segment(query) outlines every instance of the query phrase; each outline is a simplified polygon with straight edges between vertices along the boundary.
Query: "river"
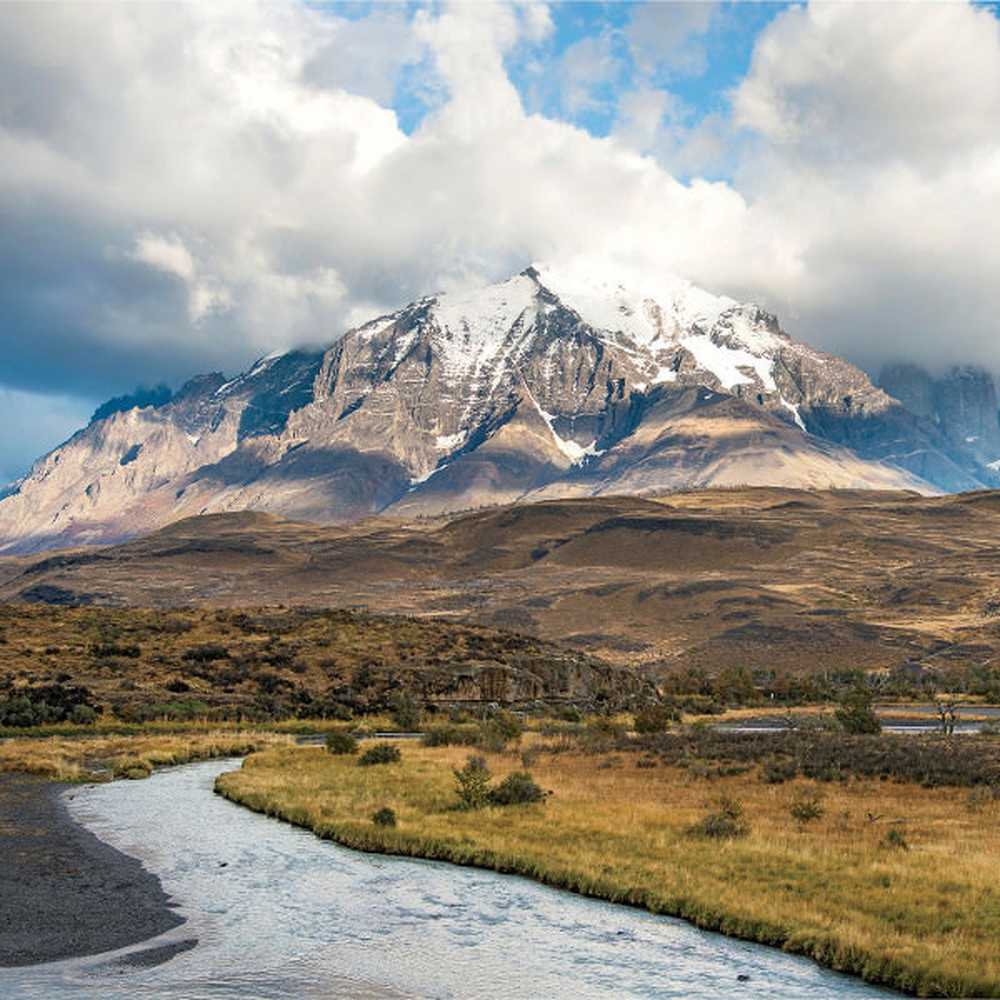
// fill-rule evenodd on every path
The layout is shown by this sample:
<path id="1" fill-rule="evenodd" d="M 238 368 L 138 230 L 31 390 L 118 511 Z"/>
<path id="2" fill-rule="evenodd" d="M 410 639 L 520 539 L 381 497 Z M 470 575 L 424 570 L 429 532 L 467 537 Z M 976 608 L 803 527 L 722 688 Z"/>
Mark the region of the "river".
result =
<path id="1" fill-rule="evenodd" d="M 240 764 L 229 759 L 160 771 L 146 781 L 124 781 L 76 789 L 69 805 L 75 819 L 113 846 L 142 860 L 158 876 L 188 922 L 153 941 L 110 954 L 25 968 L 0 969 L 0 996 L 20 1000 L 175 998 L 194 1000 L 221 998 L 475 998 L 768 997 L 842 1000 L 895 995 L 781 952 L 695 929 L 684 922 L 543 887 L 525 879 L 443 864 L 364 854 L 321 841 L 309 833 L 250 812 L 212 794 L 215 776 Z"/>

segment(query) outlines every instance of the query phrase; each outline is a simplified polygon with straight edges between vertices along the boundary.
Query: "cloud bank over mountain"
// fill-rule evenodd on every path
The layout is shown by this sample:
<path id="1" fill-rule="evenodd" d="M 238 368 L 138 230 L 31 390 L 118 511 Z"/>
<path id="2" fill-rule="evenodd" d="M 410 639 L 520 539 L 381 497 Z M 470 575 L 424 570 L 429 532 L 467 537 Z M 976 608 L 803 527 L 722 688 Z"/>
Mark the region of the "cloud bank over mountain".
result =
<path id="1" fill-rule="evenodd" d="M 743 78 L 718 101 L 692 106 L 679 83 L 710 71 L 712 34 L 740 30 L 732 9 L 683 5 L 627 8 L 624 22 L 566 38 L 577 11 L 542 5 L 375 6 L 364 18 L 301 4 L 236 3 L 204 5 L 6 5 L 0 12 L 0 215 L 0 306 L 6 319 L 0 413 L 16 393 L 31 426 L 49 398 L 84 400 L 46 414 L 92 410 L 94 401 L 145 382 L 178 381 L 197 370 L 235 370 L 255 356 L 298 343 L 328 343 L 356 322 L 428 292 L 496 280 L 534 261 L 587 253 L 640 273 L 676 272 L 715 292 L 757 300 L 778 311 L 794 334 L 870 367 L 897 355 L 936 366 L 958 359 L 1000 368 L 1000 212 L 1000 22 L 991 9 L 963 4 L 815 4 L 781 10 L 756 34 Z M 33 454 L 21 440 L 0 448 L 0 473 L 11 474 Z M 610 108 L 611 128 L 588 128 L 586 116 L 599 103 Z M 561 91 L 556 106 L 532 95 L 552 85 Z"/>

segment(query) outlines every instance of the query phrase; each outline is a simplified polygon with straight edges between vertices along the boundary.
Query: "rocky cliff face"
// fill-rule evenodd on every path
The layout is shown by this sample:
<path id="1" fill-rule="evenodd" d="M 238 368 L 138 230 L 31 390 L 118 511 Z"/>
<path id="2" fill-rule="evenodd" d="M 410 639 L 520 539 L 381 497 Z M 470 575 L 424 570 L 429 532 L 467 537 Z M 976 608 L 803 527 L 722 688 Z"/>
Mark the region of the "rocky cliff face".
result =
<path id="1" fill-rule="evenodd" d="M 235 380 L 212 374 L 194 379 L 163 405 L 131 408 L 94 422 L 37 463 L 15 493 L 0 501 L 0 544 L 7 551 L 123 538 L 193 514 L 256 508 L 308 520 L 346 523 L 380 511 L 419 515 L 539 496 L 658 491 L 696 486 L 749 484 L 958 490 L 986 484 L 991 474 L 967 450 L 954 457 L 951 439 L 929 418 L 915 415 L 850 364 L 790 339 L 773 316 L 756 307 L 712 295 L 674 278 L 645 289 L 555 267 L 533 267 L 502 283 L 472 293 L 430 296 L 350 331 L 323 353 L 296 352 L 264 358 Z"/>
<path id="2" fill-rule="evenodd" d="M 1000 408 L 994 376 L 982 369 L 968 366 L 952 368 L 942 376 L 934 377 L 924 369 L 910 364 L 896 364 L 885 367 L 880 376 L 879 384 L 913 413 L 933 424 L 947 440 L 952 450 L 971 455 L 975 461 L 995 472 L 1000 466 Z"/>

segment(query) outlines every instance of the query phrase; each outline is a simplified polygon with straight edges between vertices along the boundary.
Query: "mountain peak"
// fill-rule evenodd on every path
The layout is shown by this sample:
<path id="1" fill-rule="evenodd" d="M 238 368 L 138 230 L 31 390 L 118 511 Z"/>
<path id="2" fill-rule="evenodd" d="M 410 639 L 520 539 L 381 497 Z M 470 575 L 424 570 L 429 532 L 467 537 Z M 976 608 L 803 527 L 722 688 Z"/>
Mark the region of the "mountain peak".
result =
<path id="1" fill-rule="evenodd" d="M 169 401 L 99 419 L 37 463 L 16 494 L 0 499 L 0 549 L 112 540 L 149 530 L 184 516 L 252 509 L 308 520 L 345 523 L 374 513 L 427 514 L 536 497 L 655 492 L 717 484 L 960 490 L 991 484 L 996 474 L 878 388 L 856 367 L 789 338 L 763 308 L 707 292 L 673 274 L 643 275 L 582 258 L 568 263 L 535 262 L 511 278 L 485 287 L 430 295 L 348 332 L 325 351 L 270 354 L 227 383 L 218 375 L 196 377 Z"/>

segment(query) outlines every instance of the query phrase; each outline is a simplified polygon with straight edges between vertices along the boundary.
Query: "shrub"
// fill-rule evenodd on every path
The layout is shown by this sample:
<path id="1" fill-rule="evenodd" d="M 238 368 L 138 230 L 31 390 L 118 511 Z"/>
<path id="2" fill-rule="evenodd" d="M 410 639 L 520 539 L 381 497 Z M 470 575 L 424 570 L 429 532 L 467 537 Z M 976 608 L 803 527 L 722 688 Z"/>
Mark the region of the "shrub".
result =
<path id="1" fill-rule="evenodd" d="M 372 821 L 375 825 L 385 827 L 395 827 L 397 824 L 397 819 L 394 809 L 387 807 L 382 807 L 372 815 Z"/>
<path id="2" fill-rule="evenodd" d="M 881 842 L 881 846 L 890 849 L 909 850 L 909 845 L 902 831 L 897 828 L 891 828 Z"/>
<path id="3" fill-rule="evenodd" d="M 502 752 L 513 741 L 519 740 L 523 732 L 523 726 L 520 720 L 510 712 L 498 711 L 483 723 L 480 730 L 478 744 L 482 749 L 492 752 Z"/>
<path id="4" fill-rule="evenodd" d="M 795 778 L 798 773 L 798 764 L 793 760 L 770 759 L 764 764 L 761 771 L 761 780 L 770 784 L 780 784 Z"/>
<path id="5" fill-rule="evenodd" d="M 391 710 L 392 720 L 399 730 L 409 732 L 418 728 L 421 721 L 421 711 L 419 706 L 409 694 L 404 692 L 396 696 L 393 700 Z"/>
<path id="6" fill-rule="evenodd" d="M 480 726 L 451 724 L 432 727 L 427 729 L 424 734 L 422 740 L 423 745 L 430 747 L 451 746 L 471 746 L 477 743 L 481 734 Z"/>
<path id="7" fill-rule="evenodd" d="M 96 719 L 96 714 L 89 690 L 84 687 L 66 686 L 59 683 L 10 689 L 8 698 L 0 697 L 0 725 L 15 727 L 25 727 L 67 721 L 77 708 L 93 711 Z"/>
<path id="8" fill-rule="evenodd" d="M 689 835 L 715 839 L 731 839 L 744 837 L 750 833 L 750 827 L 744 816 L 742 804 L 728 795 L 723 795 L 715 802 L 715 809 L 689 828 Z"/>
<path id="9" fill-rule="evenodd" d="M 393 744 L 385 743 L 372 746 L 362 754 L 358 761 L 358 766 L 370 766 L 397 762 L 401 760 L 401 754 L 399 748 Z"/>
<path id="10" fill-rule="evenodd" d="M 90 652 L 92 657 L 98 659 L 113 657 L 137 658 L 141 656 L 141 647 L 133 644 L 126 645 L 109 642 L 92 644 Z"/>
<path id="11" fill-rule="evenodd" d="M 467 810 L 479 809 L 487 805 L 490 799 L 490 785 L 491 774 L 484 758 L 478 755 L 470 755 L 465 765 L 461 770 L 455 769 L 454 774 L 457 785 L 460 808 Z"/>
<path id="12" fill-rule="evenodd" d="M 799 824 L 804 825 L 823 816 L 825 809 L 819 795 L 814 792 L 800 792 L 792 802 L 789 807 L 790 814 Z"/>
<path id="13" fill-rule="evenodd" d="M 544 798 L 544 792 L 535 782 L 527 771 L 512 772 L 494 789 L 489 794 L 489 800 L 491 804 L 502 806 L 533 803 L 540 801 Z"/>
<path id="14" fill-rule="evenodd" d="M 679 720 L 680 716 L 677 710 L 673 705 L 666 703 L 661 703 L 646 708 L 636 713 L 634 719 L 634 727 L 636 732 L 645 734 L 663 732 L 669 728 L 672 723 Z"/>
<path id="15" fill-rule="evenodd" d="M 583 749 L 589 752 L 599 753 L 608 751 L 614 748 L 625 736 L 625 728 L 619 724 L 605 718 L 597 718 L 587 723 L 580 735 L 579 740 Z"/>
<path id="16" fill-rule="evenodd" d="M 860 683 L 845 693 L 834 715 L 844 731 L 853 734 L 876 734 L 881 732 L 881 724 L 872 708 L 872 694 L 864 684 Z"/>
<path id="17" fill-rule="evenodd" d="M 95 723 L 98 714 L 96 710 L 88 705 L 82 704 L 77 704 L 70 712 L 67 717 L 67 721 L 79 725 L 91 725 Z"/>
<path id="18" fill-rule="evenodd" d="M 182 654 L 182 659 L 195 662 L 208 662 L 229 658 L 229 651 L 225 646 L 215 643 L 210 643 L 191 647 Z"/>
<path id="19" fill-rule="evenodd" d="M 333 731 L 327 734 L 325 742 L 326 750 L 330 753 L 336 755 L 345 755 L 357 753 L 358 748 L 358 742 L 351 734 L 343 731 Z"/>

